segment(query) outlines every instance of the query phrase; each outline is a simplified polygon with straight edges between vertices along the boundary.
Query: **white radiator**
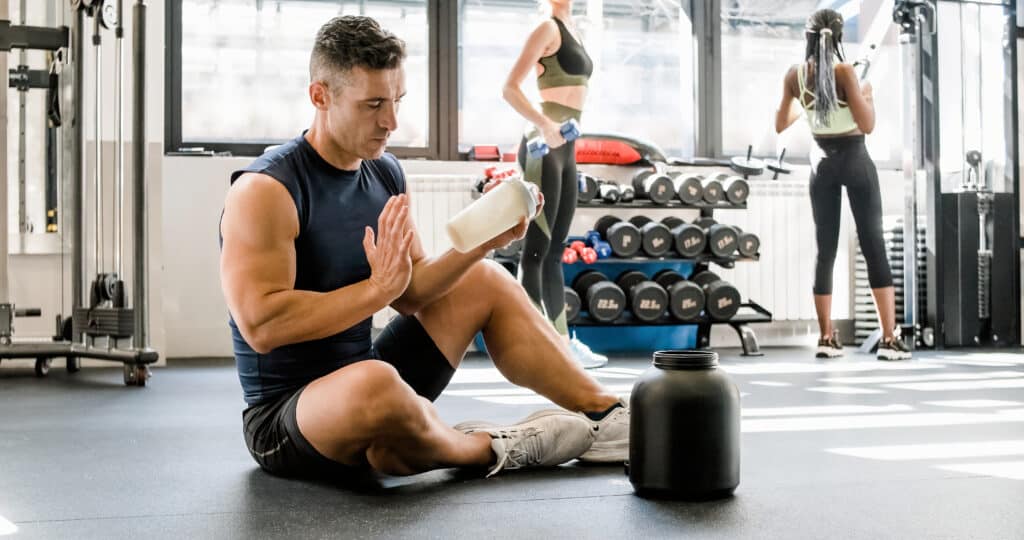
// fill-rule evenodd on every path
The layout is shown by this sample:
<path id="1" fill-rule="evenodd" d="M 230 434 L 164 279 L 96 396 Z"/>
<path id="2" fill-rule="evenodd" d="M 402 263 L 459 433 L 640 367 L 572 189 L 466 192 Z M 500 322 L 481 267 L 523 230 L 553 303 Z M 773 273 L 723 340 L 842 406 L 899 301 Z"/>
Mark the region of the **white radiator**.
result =
<path id="1" fill-rule="evenodd" d="M 471 193 L 471 186 L 478 177 L 473 175 L 411 175 L 407 177 L 407 186 L 411 201 L 414 220 L 424 248 L 428 256 L 442 253 L 452 246 L 446 234 L 445 225 L 449 219 L 466 206 L 472 202 Z"/>
<path id="2" fill-rule="evenodd" d="M 737 226 L 760 237 L 760 261 L 737 263 L 734 269 L 728 270 L 712 267 L 720 276 L 736 285 L 744 300 L 753 300 L 770 310 L 776 320 L 816 320 L 812 293 L 816 247 L 815 232 L 807 182 L 793 181 L 752 179 L 748 210 L 728 210 L 716 211 L 714 216 L 719 222 Z M 833 276 L 833 319 L 848 319 L 849 305 L 849 244 L 845 226 L 840 234 L 839 245 Z M 847 204 L 844 196 L 843 213 L 848 214 Z M 844 224 L 852 222 L 844 217 Z"/>

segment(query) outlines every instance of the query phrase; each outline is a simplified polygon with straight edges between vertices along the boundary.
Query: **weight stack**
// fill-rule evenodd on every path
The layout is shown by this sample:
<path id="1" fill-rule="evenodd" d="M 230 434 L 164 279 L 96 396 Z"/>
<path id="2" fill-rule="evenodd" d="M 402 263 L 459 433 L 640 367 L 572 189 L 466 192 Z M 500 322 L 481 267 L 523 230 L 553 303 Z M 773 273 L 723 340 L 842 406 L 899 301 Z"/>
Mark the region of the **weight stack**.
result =
<path id="1" fill-rule="evenodd" d="M 868 277 L 867 265 L 857 240 L 854 276 L 855 287 L 854 304 L 854 313 L 855 343 L 861 345 L 872 332 L 878 328 L 878 321 Z M 906 324 L 903 307 L 904 289 L 903 231 L 903 217 L 883 216 L 883 236 L 894 283 L 896 303 L 896 316 L 897 324 Z M 917 230 L 917 318 L 920 323 L 927 309 L 926 286 L 927 273 L 924 222 L 919 218 Z"/>

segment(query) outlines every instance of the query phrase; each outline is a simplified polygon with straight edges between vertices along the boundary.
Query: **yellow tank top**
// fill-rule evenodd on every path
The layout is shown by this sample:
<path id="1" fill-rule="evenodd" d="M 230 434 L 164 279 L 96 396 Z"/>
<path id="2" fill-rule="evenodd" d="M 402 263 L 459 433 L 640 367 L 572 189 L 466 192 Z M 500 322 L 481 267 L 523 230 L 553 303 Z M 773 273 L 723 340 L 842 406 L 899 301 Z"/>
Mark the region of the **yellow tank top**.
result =
<path id="1" fill-rule="evenodd" d="M 830 116 L 828 126 L 816 126 L 813 121 L 815 99 L 813 92 L 806 87 L 805 81 L 806 63 L 798 66 L 797 75 L 800 94 L 798 98 L 804 109 L 813 135 L 837 135 L 855 131 L 858 127 L 846 102 L 841 100 L 837 101 L 840 105 Z M 808 101 L 803 100 L 805 95 L 809 97 Z"/>

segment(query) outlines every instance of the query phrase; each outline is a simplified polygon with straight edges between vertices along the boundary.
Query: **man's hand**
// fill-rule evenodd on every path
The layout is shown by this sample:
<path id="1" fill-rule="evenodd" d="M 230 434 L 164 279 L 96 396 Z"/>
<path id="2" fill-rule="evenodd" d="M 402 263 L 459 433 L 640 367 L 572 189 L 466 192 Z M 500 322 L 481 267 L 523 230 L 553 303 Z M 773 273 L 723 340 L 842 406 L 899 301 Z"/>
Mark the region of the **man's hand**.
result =
<path id="1" fill-rule="evenodd" d="M 389 199 L 379 217 L 376 239 L 372 228 L 368 226 L 364 236 L 363 245 L 371 271 L 369 282 L 383 296 L 388 304 L 403 294 L 408 286 L 412 275 L 412 263 L 410 253 L 410 247 L 413 237 L 413 231 L 409 224 L 409 210 L 408 197 L 403 194 Z"/>
<path id="2" fill-rule="evenodd" d="M 486 253 L 492 250 L 504 247 L 525 236 L 528 226 L 529 220 L 522 218 L 516 225 L 489 241 L 484 243 L 479 249 Z M 538 192 L 538 203 L 534 215 L 539 215 L 543 209 L 544 203 L 544 198 L 543 194 Z M 483 193 L 486 193 L 495 188 L 500 184 L 501 180 L 491 180 L 484 187 Z"/>

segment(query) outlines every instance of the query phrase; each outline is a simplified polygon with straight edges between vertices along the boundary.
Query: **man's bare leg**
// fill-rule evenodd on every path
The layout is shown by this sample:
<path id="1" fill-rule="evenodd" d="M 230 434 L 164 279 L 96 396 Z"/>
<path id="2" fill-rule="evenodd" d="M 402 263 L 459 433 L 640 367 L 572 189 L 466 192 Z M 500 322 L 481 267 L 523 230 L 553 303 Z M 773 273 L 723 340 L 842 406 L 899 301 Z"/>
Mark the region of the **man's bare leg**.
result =
<path id="1" fill-rule="evenodd" d="M 488 350 L 498 369 L 510 382 L 536 391 L 560 406 L 572 411 L 601 412 L 618 403 L 618 398 L 604 389 L 572 359 L 566 343 L 546 318 L 538 312 L 521 286 L 505 269 L 489 261 L 481 261 L 473 266 L 445 296 L 420 311 L 416 316 L 453 367 L 457 367 L 475 334 L 482 330 Z"/>
<path id="2" fill-rule="evenodd" d="M 407 475 L 437 468 L 467 466 L 486 466 L 494 461 L 490 437 L 484 433 L 465 435 L 448 427 L 438 416 L 432 403 L 417 395 L 401 378 L 393 366 L 382 361 L 368 360 L 346 366 L 309 384 L 301 393 L 296 407 L 297 423 L 303 435 L 317 451 L 329 459 L 351 465 L 368 464 L 381 473 Z"/>

